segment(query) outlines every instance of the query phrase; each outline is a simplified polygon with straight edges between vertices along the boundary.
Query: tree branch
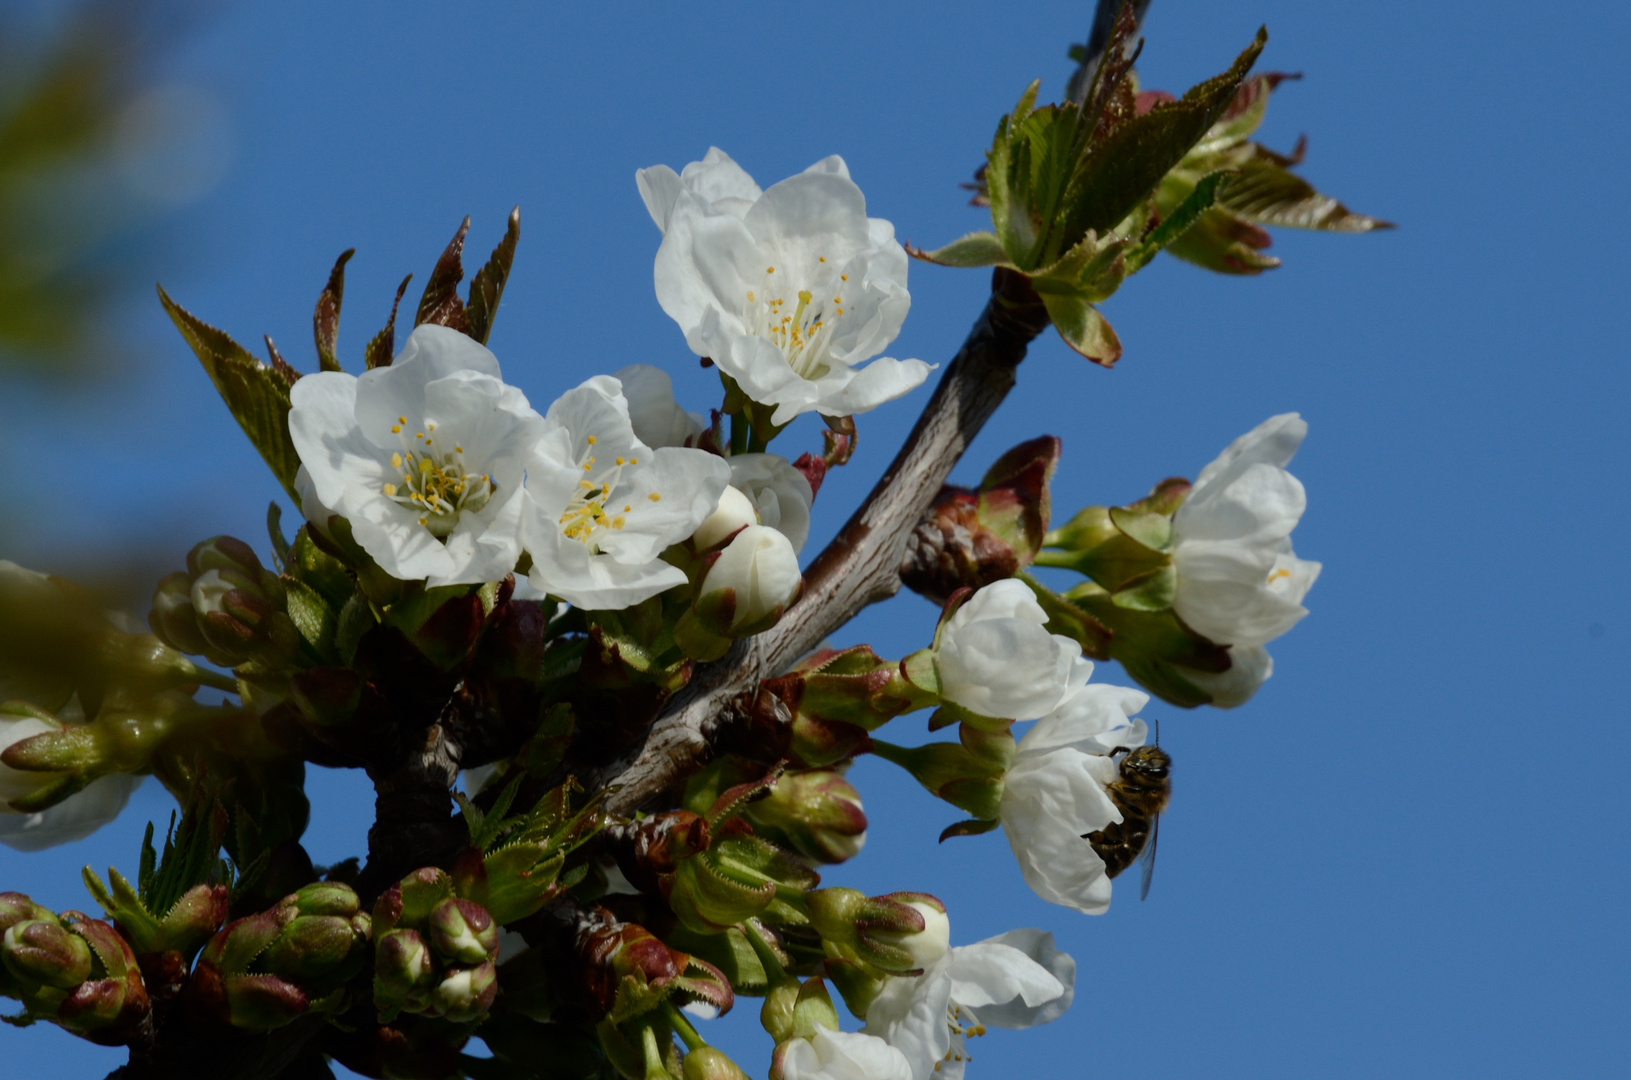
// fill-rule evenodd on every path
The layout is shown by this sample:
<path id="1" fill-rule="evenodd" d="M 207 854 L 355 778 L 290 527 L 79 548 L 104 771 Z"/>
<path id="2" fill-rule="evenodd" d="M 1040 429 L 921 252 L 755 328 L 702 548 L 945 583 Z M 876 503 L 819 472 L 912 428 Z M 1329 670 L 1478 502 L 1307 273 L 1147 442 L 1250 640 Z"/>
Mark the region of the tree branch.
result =
<path id="1" fill-rule="evenodd" d="M 1040 301 L 1023 277 L 999 268 L 993 275 L 992 296 L 892 464 L 853 516 L 806 572 L 804 596 L 771 631 L 737 642 L 724 658 L 700 670 L 657 719 L 641 744 L 588 781 L 590 791 L 614 785 L 605 805 L 615 813 L 629 814 L 705 764 L 722 721 L 732 716 L 734 699 L 786 668 L 870 604 L 892 597 L 901 587 L 900 570 L 908 539 L 959 458 L 1012 388 L 1029 343 L 1050 324 Z"/>

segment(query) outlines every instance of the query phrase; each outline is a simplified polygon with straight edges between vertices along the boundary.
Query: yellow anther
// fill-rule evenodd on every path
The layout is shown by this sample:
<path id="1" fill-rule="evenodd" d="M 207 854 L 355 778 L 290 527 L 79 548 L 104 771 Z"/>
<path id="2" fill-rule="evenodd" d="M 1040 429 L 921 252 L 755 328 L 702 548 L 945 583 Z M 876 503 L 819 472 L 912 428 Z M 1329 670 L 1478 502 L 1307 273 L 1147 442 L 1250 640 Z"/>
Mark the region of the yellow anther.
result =
<path id="1" fill-rule="evenodd" d="M 585 480 L 580 480 L 579 487 L 586 490 L 592 490 L 595 486 L 592 482 Z"/>
<path id="2" fill-rule="evenodd" d="M 847 281 L 848 277 L 847 274 L 841 274 L 841 281 Z"/>
<path id="3" fill-rule="evenodd" d="M 1280 568 L 1271 573 L 1268 578 L 1268 583 L 1272 583 L 1282 578 L 1288 578 L 1292 576 L 1291 570 L 1284 568 Z"/>
<path id="4" fill-rule="evenodd" d="M 405 425 L 406 423 L 406 416 L 399 416 L 399 423 Z"/>
<path id="5" fill-rule="evenodd" d="M 659 502 L 662 496 L 658 493 L 654 492 L 648 495 L 649 500 L 654 503 Z"/>
<path id="6" fill-rule="evenodd" d="M 623 457 L 620 456 L 616 458 L 616 464 L 619 466 L 623 466 L 626 462 Z"/>
<path id="7" fill-rule="evenodd" d="M 776 269 L 772 266 L 767 268 L 766 273 L 774 273 Z"/>
<path id="8" fill-rule="evenodd" d="M 432 472 L 434 467 L 432 463 L 429 459 L 421 459 L 419 466 L 419 471 L 424 474 Z"/>
<path id="9" fill-rule="evenodd" d="M 463 450 L 462 446 L 456 444 L 455 448 L 455 452 L 462 454 Z"/>
<path id="10" fill-rule="evenodd" d="M 395 484 L 387 483 L 383 485 L 382 492 L 388 497 L 394 497 L 398 489 Z"/>
<path id="11" fill-rule="evenodd" d="M 632 505 L 625 505 L 624 510 L 625 513 L 632 511 Z"/>
<path id="12" fill-rule="evenodd" d="M 593 435 L 589 435 L 586 439 L 587 445 L 591 446 L 595 445 L 597 441 L 597 437 Z"/>
<path id="13" fill-rule="evenodd" d="M 418 523 L 422 526 L 427 526 L 427 519 L 422 517 L 418 519 Z"/>
<path id="14" fill-rule="evenodd" d="M 610 524 L 611 528 L 618 530 L 623 529 L 625 524 L 625 518 L 619 516 L 614 518 Z"/>
<path id="15" fill-rule="evenodd" d="M 433 423 L 427 423 L 427 430 L 434 431 L 436 425 Z"/>
<path id="16" fill-rule="evenodd" d="M 394 434 L 399 434 L 402 429 L 400 425 L 393 425 L 390 431 Z"/>
<path id="17" fill-rule="evenodd" d="M 391 460 L 392 468 L 400 470 L 402 467 L 402 457 L 400 453 L 393 453 Z"/>
<path id="18" fill-rule="evenodd" d="M 755 295 L 753 290 L 747 290 L 747 298 L 750 303 L 755 302 Z"/>
<path id="19" fill-rule="evenodd" d="M 818 261 L 821 263 L 825 263 L 826 261 L 824 256 L 818 256 Z"/>

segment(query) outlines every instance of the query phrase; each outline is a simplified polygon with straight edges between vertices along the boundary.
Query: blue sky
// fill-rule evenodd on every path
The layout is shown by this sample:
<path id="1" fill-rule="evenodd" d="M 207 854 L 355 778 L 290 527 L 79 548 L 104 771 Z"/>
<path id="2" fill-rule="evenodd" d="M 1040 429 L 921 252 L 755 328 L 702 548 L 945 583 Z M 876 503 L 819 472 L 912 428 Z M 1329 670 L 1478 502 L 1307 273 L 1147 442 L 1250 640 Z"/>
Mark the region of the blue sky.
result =
<path id="1" fill-rule="evenodd" d="M 1630 16 L 1620 4 L 1450 3 L 1155 0 L 1140 70 L 1145 85 L 1179 90 L 1219 70 L 1267 23 L 1266 68 L 1306 73 L 1278 90 L 1261 138 L 1281 150 L 1310 134 L 1306 176 L 1356 209 L 1401 223 L 1399 231 L 1359 238 L 1276 233 L 1284 267 L 1257 279 L 1225 279 L 1160 259 L 1105 306 L 1127 349 L 1112 373 L 1085 364 L 1049 334 L 1020 369 L 1020 385 L 955 475 L 971 481 L 1007 446 L 1045 432 L 1064 438 L 1055 507 L 1129 501 L 1165 475 L 1192 475 L 1234 437 L 1273 413 L 1300 410 L 1312 431 L 1293 468 L 1310 492 L 1297 552 L 1326 564 L 1303 624 L 1273 646 L 1277 674 L 1251 704 L 1230 713 L 1151 707 L 1175 761 L 1175 793 L 1148 902 L 1124 889 L 1098 919 L 1043 905 L 1023 887 L 1000 835 L 934 844 L 956 813 L 880 762 L 856 767 L 872 825 L 866 854 L 826 878 L 873 892 L 921 888 L 947 900 L 959 942 L 1027 924 L 1051 928 L 1080 964 L 1075 1009 L 1052 1027 L 976 1041 L 971 1077 L 1620 1077 L 1631 1071 L 1626 664 L 1630 642 L 1624 308 Z M 336 254 L 351 245 L 341 355 L 355 369 L 402 273 L 423 277 L 465 213 L 474 253 L 490 249 L 512 204 L 523 207 L 522 246 L 492 341 L 510 379 L 543 403 L 591 374 L 639 361 L 667 365 L 692 409 L 717 393 L 651 295 L 656 234 L 633 187 L 636 167 L 689 162 L 719 144 L 766 184 L 835 152 L 900 237 L 931 247 L 985 224 L 957 187 L 979 163 L 996 121 L 1032 77 L 1059 93 L 1091 3 L 826 4 L 806 12 L 752 5 L 305 3 L 227 6 L 171 60 L 173 75 L 216 93 L 231 116 L 231 167 L 214 191 L 149 240 L 151 271 L 183 305 L 250 345 L 269 332 L 296 366 L 311 370 L 310 309 Z M 17 386 L 7 420 L 16 454 L 33 525 L 8 558 L 61 570 L 113 535 L 173 535 L 176 561 L 197 537 L 228 531 L 262 546 L 265 503 L 278 493 L 157 307 L 144 296 L 128 313 L 129 362 L 97 392 L 65 401 Z M 0 882 L 56 907 L 88 906 L 77 867 L 134 864 L 142 826 L 168 814 L 168 799 L 150 783 L 121 820 L 84 844 L 33 858 L 0 851 Z M 912 313 L 892 355 L 948 361 L 983 301 L 984 274 L 914 265 Z M 837 527 L 888 460 L 926 394 L 864 417 L 859 454 L 822 489 L 811 551 Z M 309 846 L 318 862 L 361 851 L 372 798 L 361 775 L 317 774 Z M 15 1075 L 99 1076 L 121 1058 L 43 1026 L 2 1036 Z M 935 612 L 910 595 L 865 614 L 838 637 L 898 656 L 926 642 Z M 761 1075 L 770 1050 L 751 1003 L 705 1031 Z M 819 441 L 808 421 L 783 436 L 790 454 Z"/>

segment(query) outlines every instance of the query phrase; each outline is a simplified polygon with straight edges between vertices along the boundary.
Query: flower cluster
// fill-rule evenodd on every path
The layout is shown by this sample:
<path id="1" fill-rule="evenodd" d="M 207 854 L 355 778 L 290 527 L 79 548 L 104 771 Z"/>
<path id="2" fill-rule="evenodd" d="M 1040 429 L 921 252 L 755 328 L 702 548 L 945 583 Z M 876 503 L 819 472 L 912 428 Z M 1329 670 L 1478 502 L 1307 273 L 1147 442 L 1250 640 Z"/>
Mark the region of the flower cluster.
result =
<path id="1" fill-rule="evenodd" d="M 946 903 L 910 887 L 876 896 L 824 880 L 864 853 L 870 821 L 851 764 L 875 754 L 965 815 L 940 834 L 961 844 L 1000 830 L 1023 882 L 1043 901 L 1093 916 L 1109 910 L 1115 878 L 1143 856 L 1145 892 L 1173 762 L 1141 717 L 1155 696 L 1180 707 L 1241 705 L 1271 672 L 1265 644 L 1292 628 L 1320 568 L 1290 547 L 1306 495 L 1286 468 L 1307 430 L 1296 414 L 1277 416 L 1236 441 L 1192 482 L 1168 479 L 1133 504 L 1088 507 L 1052 529 L 1049 485 L 1065 445 L 1043 434 L 998 457 L 977 488 L 940 486 L 984 417 L 968 401 L 1006 392 L 1028 343 L 1051 324 L 1079 351 L 1108 365 L 1121 347 L 1093 306 L 1213 209 L 1224 178 L 1182 176 L 1182 201 L 1156 199 L 1166 173 L 1267 91 L 1243 80 L 1260 44 L 1181 101 L 1145 102 L 1124 62 L 1136 20 L 1123 4 L 1103 65 L 1080 100 L 1037 108 L 1034 85 L 999 127 L 984 183 L 995 226 L 926 256 L 949 265 L 994 267 L 991 302 L 893 468 L 805 574 L 816 493 L 856 447 L 856 417 L 922 385 L 931 366 L 883 356 L 909 311 L 908 254 L 834 155 L 765 190 L 718 148 L 683 168 L 641 169 L 635 183 L 657 228 L 655 298 L 719 382 L 718 409 L 689 411 L 663 369 L 639 362 L 588 379 L 537 408 L 486 347 L 519 237 L 519 214 L 462 299 L 464 223 L 436 265 L 399 351 L 393 314 L 349 374 L 335 349 L 348 251 L 336 264 L 313 315 L 319 370 L 301 376 L 268 341 L 269 365 L 160 294 L 217 389 L 304 519 L 287 538 L 277 503 L 268 511 L 269 558 L 233 536 L 204 539 L 157 585 L 145 628 L 68 583 L 0 562 L 0 842 L 25 851 L 80 838 L 119 813 L 141 776 L 154 775 L 182 808 L 159 848 L 150 829 L 135 876 L 84 874 L 105 921 L 0 892 L 0 994 L 22 1004 L 12 1023 L 50 1022 L 86 1039 L 133 1048 L 145 1070 L 214 1075 L 241 1059 L 325 1073 L 325 1057 L 367 1076 L 743 1080 L 743 1070 L 704 1037 L 706 1023 L 757 997 L 774 1080 L 961 1080 L 975 1037 L 1055 1021 L 1072 1005 L 1077 964 L 1037 928 L 955 946 Z M 367 857 L 318 868 L 305 849 L 307 765 L 366 774 L 377 797 Z M 904 658 L 816 643 L 902 583 L 938 603 L 940 617 Z M 826 424 L 821 451 L 784 456 L 770 447 L 805 412 Z M 1112 661 L 1149 692 L 1093 680 Z M 909 734 L 911 713 L 927 717 L 928 740 Z"/>

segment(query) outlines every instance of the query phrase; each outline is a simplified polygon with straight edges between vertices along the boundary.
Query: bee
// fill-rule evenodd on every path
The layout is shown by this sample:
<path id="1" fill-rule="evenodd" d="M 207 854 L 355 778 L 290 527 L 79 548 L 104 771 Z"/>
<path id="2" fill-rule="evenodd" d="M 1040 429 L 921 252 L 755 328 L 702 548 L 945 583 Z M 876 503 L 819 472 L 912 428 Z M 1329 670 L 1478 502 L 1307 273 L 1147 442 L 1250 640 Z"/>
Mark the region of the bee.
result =
<path id="1" fill-rule="evenodd" d="M 1105 864 L 1108 878 L 1115 878 L 1142 855 L 1141 900 L 1148 896 L 1157 846 L 1159 817 L 1170 799 L 1170 756 L 1157 746 L 1142 746 L 1129 751 L 1119 746 L 1113 753 L 1127 752 L 1119 767 L 1119 780 L 1107 785 L 1107 793 L 1122 815 L 1122 822 L 1084 836 Z"/>

